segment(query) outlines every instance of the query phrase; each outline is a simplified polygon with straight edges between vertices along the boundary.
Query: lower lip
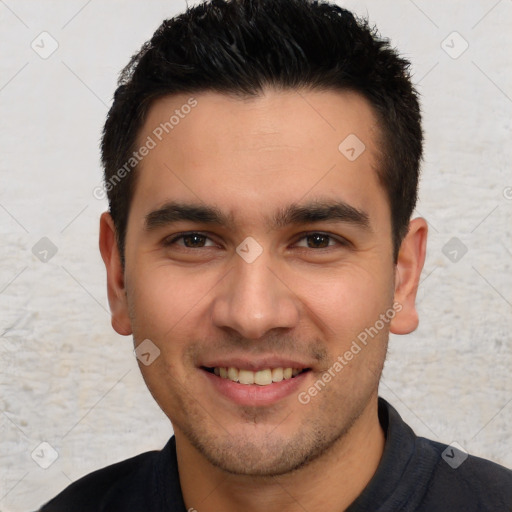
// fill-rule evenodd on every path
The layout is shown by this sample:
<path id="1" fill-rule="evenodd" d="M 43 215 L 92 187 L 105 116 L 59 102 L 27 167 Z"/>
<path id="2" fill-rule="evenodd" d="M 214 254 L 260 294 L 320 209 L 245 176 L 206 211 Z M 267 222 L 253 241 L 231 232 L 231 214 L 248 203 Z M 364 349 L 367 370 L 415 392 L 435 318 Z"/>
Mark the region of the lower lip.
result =
<path id="1" fill-rule="evenodd" d="M 240 405 L 247 406 L 262 406 L 271 405 L 288 396 L 293 394 L 297 394 L 299 389 L 311 371 L 303 372 L 292 378 L 287 379 L 264 386 L 254 384 L 250 385 L 242 384 L 233 381 L 229 379 L 220 377 L 203 369 L 199 369 L 217 391 L 232 401 Z"/>

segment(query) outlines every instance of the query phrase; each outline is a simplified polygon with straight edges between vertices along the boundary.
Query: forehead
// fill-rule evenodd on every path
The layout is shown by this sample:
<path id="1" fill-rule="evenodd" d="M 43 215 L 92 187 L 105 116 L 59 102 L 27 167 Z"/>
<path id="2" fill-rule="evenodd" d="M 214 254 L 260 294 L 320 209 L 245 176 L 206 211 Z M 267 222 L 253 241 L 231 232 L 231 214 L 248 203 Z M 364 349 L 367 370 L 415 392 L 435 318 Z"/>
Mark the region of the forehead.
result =
<path id="1" fill-rule="evenodd" d="M 266 90 L 263 94 L 245 99 L 209 92 L 192 95 L 173 95 L 154 101 L 138 137 L 138 146 L 153 146 L 137 167 L 138 178 L 132 208 L 143 215 L 171 200 L 201 202 L 218 206 L 231 216 L 253 222 L 276 209 L 321 197 L 344 201 L 358 208 L 365 207 L 371 216 L 388 207 L 386 196 L 377 178 L 376 170 L 379 163 L 377 142 L 379 133 L 376 119 L 368 102 L 357 94 L 349 92 L 292 90 L 286 91 Z"/>

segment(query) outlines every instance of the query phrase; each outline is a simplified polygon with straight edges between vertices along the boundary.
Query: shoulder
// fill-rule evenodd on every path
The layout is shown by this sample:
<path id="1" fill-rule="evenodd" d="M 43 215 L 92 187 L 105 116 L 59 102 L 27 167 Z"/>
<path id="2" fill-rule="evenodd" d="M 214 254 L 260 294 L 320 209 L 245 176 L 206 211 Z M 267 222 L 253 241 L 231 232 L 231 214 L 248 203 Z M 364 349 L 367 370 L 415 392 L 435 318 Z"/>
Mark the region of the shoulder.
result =
<path id="1" fill-rule="evenodd" d="M 379 419 L 386 436 L 386 443 L 381 463 L 367 489 L 356 504 L 355 511 L 377 509 L 376 504 L 384 503 L 380 510 L 426 512 L 442 511 L 459 512 L 497 512 L 512 511 L 512 471 L 491 461 L 470 455 L 454 446 L 417 436 L 413 431 L 402 419 L 396 410 L 384 400 L 379 399 Z"/>
<path id="2" fill-rule="evenodd" d="M 165 452 L 169 450 L 169 445 L 174 439 L 173 437 L 166 447 L 161 451 L 155 451 L 147 452 L 93 472 L 76 481 L 40 509 L 40 512 L 65 512 L 69 511 L 78 512 L 112 512 L 130 510 L 143 510 L 154 501 L 160 499 L 156 495 L 160 486 L 161 475 L 159 471 L 160 460 Z"/>
<path id="3" fill-rule="evenodd" d="M 465 511 L 503 511 L 512 509 L 512 470 L 490 461 L 466 453 L 454 447 L 419 437 L 416 442 L 422 447 L 420 451 L 435 453 L 437 461 L 428 483 L 424 499 L 425 504 L 436 503 L 442 497 L 443 503 L 447 510 L 459 510 L 460 505 L 464 503 Z"/>

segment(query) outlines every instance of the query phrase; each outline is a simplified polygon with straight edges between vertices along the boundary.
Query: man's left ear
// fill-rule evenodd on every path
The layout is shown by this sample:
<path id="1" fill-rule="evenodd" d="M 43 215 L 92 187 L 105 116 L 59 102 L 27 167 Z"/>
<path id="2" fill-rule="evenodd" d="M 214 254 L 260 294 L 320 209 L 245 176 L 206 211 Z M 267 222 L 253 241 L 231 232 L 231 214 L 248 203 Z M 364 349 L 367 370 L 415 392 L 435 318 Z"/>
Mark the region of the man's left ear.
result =
<path id="1" fill-rule="evenodd" d="M 421 273 L 425 261 L 428 227 L 424 218 L 416 218 L 410 222 L 408 232 L 401 244 L 396 265 L 394 302 L 398 304 L 395 309 L 397 313 L 390 323 L 390 331 L 395 334 L 407 334 L 413 331 L 417 328 L 419 322 L 415 302 L 417 292 Z"/>

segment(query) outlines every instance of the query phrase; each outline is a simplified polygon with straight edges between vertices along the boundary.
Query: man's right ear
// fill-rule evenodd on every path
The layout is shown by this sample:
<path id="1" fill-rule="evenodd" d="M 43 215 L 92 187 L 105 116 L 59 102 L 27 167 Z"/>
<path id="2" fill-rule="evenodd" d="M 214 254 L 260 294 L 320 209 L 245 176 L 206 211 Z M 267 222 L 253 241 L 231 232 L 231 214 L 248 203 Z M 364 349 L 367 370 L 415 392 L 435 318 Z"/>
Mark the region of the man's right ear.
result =
<path id="1" fill-rule="evenodd" d="M 106 267 L 108 298 L 112 317 L 111 318 L 112 325 L 115 331 L 122 335 L 128 335 L 132 334 L 131 323 L 129 318 L 126 291 L 124 281 L 124 271 L 121 263 L 121 259 L 117 242 L 115 226 L 112 217 L 108 212 L 104 212 L 101 216 L 100 223 L 99 246 L 102 258 Z"/>

